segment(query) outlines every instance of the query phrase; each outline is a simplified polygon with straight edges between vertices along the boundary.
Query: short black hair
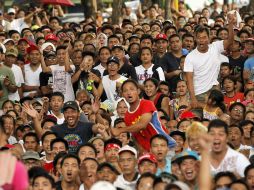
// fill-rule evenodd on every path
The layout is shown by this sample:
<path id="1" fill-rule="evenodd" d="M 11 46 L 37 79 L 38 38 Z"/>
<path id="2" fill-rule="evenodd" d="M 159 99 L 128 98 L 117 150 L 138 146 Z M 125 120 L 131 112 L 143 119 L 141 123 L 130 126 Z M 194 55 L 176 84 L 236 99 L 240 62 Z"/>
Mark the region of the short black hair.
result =
<path id="1" fill-rule="evenodd" d="M 51 141 L 50 146 L 51 151 L 53 149 L 53 145 L 58 142 L 62 142 L 65 146 L 66 150 L 70 149 L 69 148 L 68 142 L 64 139 L 59 137 L 57 137 L 57 138 Z"/>
<path id="2" fill-rule="evenodd" d="M 153 37 L 149 34 L 143 34 L 140 39 L 140 43 L 141 42 L 146 39 L 149 39 L 153 44 L 154 40 Z"/>
<path id="3" fill-rule="evenodd" d="M 60 50 L 66 50 L 67 48 L 67 46 L 63 45 L 59 45 L 58 47 L 57 45 L 56 52 L 56 53 Z"/>
<path id="4" fill-rule="evenodd" d="M 58 135 L 54 132 L 50 131 L 47 131 L 42 135 L 41 140 L 42 144 L 43 142 L 46 137 L 46 136 L 51 135 L 55 135 L 56 138 L 57 136 Z"/>
<path id="5" fill-rule="evenodd" d="M 177 34 L 171 34 L 173 35 L 169 36 L 168 41 L 172 40 L 171 39 L 176 37 L 180 39 L 181 41 L 181 37 Z"/>
<path id="6" fill-rule="evenodd" d="M 50 183 L 52 188 L 55 188 L 56 184 L 55 186 L 55 182 L 52 176 L 47 173 L 43 173 L 39 174 L 35 176 L 34 177 L 32 182 L 32 186 L 36 185 L 35 184 L 35 180 L 40 177 L 43 177 L 47 179 Z"/>
<path id="7" fill-rule="evenodd" d="M 119 41 L 120 43 L 120 39 L 117 35 L 113 34 L 114 35 L 110 35 L 108 38 L 108 42 L 111 38 L 117 38 Z"/>
<path id="8" fill-rule="evenodd" d="M 246 97 L 246 96 L 249 92 L 254 91 L 254 88 L 249 88 L 251 89 L 247 89 L 244 93 L 244 97 Z"/>
<path id="9" fill-rule="evenodd" d="M 107 46 L 103 46 L 99 49 L 98 54 L 99 56 L 100 54 L 103 49 L 107 49 L 111 54 L 111 51 L 109 47 Z"/>
<path id="10" fill-rule="evenodd" d="M 136 186 L 136 190 L 137 188 L 138 187 L 140 183 L 143 178 L 152 178 L 154 181 L 156 178 L 157 177 L 153 174 L 149 172 L 145 172 L 147 173 L 144 173 L 141 175 L 137 181 Z"/>
<path id="11" fill-rule="evenodd" d="M 234 102 L 234 103 L 230 105 L 229 109 L 230 113 L 235 106 L 239 106 L 243 108 L 243 113 L 247 112 L 246 111 L 246 108 L 242 103 L 238 102 Z"/>
<path id="12" fill-rule="evenodd" d="M 132 83 L 137 89 L 139 89 L 139 85 L 138 84 L 135 80 L 131 79 L 126 79 L 128 80 L 125 80 L 121 86 L 121 91 L 123 91 L 123 89 L 124 85 L 128 83 Z"/>
<path id="13" fill-rule="evenodd" d="M 97 151 L 95 147 L 92 143 L 86 143 L 81 145 L 80 145 L 77 150 L 76 153 L 78 155 L 81 148 L 86 147 L 91 147 L 89 148 L 93 149 L 94 153 L 95 153 L 95 157 L 97 157 Z"/>
<path id="14" fill-rule="evenodd" d="M 86 56 L 91 56 L 93 59 L 94 61 L 95 57 L 95 53 L 94 53 L 90 51 L 86 51 L 82 52 L 82 57 L 84 58 Z"/>
<path id="15" fill-rule="evenodd" d="M 26 139 L 28 137 L 34 137 L 37 143 L 39 144 L 39 140 L 40 141 L 36 133 L 34 132 L 30 132 L 26 133 L 23 137 L 24 144 Z"/>
<path id="16" fill-rule="evenodd" d="M 235 86 L 237 83 L 237 82 L 234 76 L 230 75 L 228 77 L 227 75 L 224 79 L 223 77 L 222 84 L 223 86 L 225 81 L 226 80 L 231 80 L 234 84 Z"/>
<path id="17" fill-rule="evenodd" d="M 78 164 L 78 168 L 79 167 L 81 162 L 78 156 L 74 154 L 70 153 L 69 153 L 64 156 L 63 157 L 61 161 L 61 165 L 60 163 L 61 167 L 62 167 L 64 163 L 65 160 L 69 158 L 73 158 L 77 160 Z"/>
<path id="18" fill-rule="evenodd" d="M 246 189 L 250 189 L 249 188 L 246 182 L 242 179 L 238 179 L 234 181 L 233 181 L 229 186 L 231 190 L 231 186 L 235 184 L 240 184 L 244 185 Z"/>
<path id="19" fill-rule="evenodd" d="M 216 183 L 221 177 L 227 177 L 231 179 L 231 181 L 235 181 L 237 179 L 235 175 L 233 175 L 235 174 L 229 171 L 223 171 L 218 173 L 217 173 L 214 178 L 214 182 Z"/>
<path id="20" fill-rule="evenodd" d="M 209 29 L 207 27 L 203 26 L 198 26 L 195 31 L 196 36 L 198 33 L 203 33 L 203 32 L 207 33 L 208 37 L 210 34 Z"/>
<path id="21" fill-rule="evenodd" d="M 50 102 L 52 98 L 52 97 L 57 96 L 62 98 L 64 102 L 64 96 L 62 92 L 56 91 L 57 92 L 53 92 L 50 97 Z"/>
<path id="22" fill-rule="evenodd" d="M 219 119 L 214 119 L 216 120 L 212 120 L 209 124 L 208 127 L 208 131 L 209 133 L 211 129 L 214 128 L 224 128 L 225 133 L 228 135 L 229 134 L 228 129 L 228 125 L 223 121 Z"/>
<path id="23" fill-rule="evenodd" d="M 233 124 L 229 126 L 229 129 L 234 128 L 238 128 L 240 131 L 242 137 L 244 134 L 243 128 L 238 125 Z"/>
<path id="24" fill-rule="evenodd" d="M 63 152 L 58 152 L 60 153 L 56 154 L 55 158 L 54 156 L 53 165 L 54 169 L 56 169 L 57 164 L 58 160 L 65 156 L 66 154 L 67 156 L 67 153 L 62 151 Z"/>
<path id="25" fill-rule="evenodd" d="M 246 179 L 248 172 L 252 169 L 254 169 L 254 164 L 251 164 L 247 166 L 244 171 L 244 175 L 245 179 Z"/>
<path id="26" fill-rule="evenodd" d="M 152 144 L 153 140 L 158 138 L 159 139 L 166 141 L 167 145 L 168 144 L 168 140 L 164 135 L 160 134 L 155 134 L 157 135 L 152 136 L 150 140 L 150 146 Z"/>

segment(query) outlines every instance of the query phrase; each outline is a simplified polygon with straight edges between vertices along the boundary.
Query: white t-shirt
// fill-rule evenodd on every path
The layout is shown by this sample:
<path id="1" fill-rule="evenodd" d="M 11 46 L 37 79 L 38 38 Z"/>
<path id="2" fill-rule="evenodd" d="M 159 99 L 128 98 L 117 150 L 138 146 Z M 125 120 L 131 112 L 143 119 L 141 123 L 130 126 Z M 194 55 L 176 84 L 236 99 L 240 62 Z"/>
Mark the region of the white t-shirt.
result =
<path id="1" fill-rule="evenodd" d="M 217 168 L 214 168 L 210 163 L 212 174 L 214 175 L 220 172 L 224 171 L 228 171 L 239 174 L 242 177 L 244 177 L 244 171 L 246 167 L 250 164 L 249 160 L 242 154 L 234 150 L 229 147 L 228 148 L 227 152 L 224 158 L 220 164 Z"/>
<path id="2" fill-rule="evenodd" d="M 154 72 L 153 70 L 154 64 L 153 64 L 147 69 L 146 69 L 142 66 L 144 65 L 140 65 L 136 67 L 135 68 L 138 80 L 139 85 L 140 84 L 143 84 L 145 80 L 145 79 L 150 78 L 151 78 Z M 161 81 L 165 81 L 165 76 L 163 71 L 161 67 L 159 67 L 155 70 L 158 72 L 160 82 Z M 144 72 L 147 70 L 147 73 Z"/>
<path id="3" fill-rule="evenodd" d="M 14 64 L 13 64 L 11 68 L 12 72 L 13 71 L 15 79 L 16 85 L 18 88 L 22 86 L 23 83 L 24 85 L 24 77 L 22 71 L 20 67 Z M 8 98 L 13 101 L 17 100 L 18 101 L 20 100 L 20 96 L 19 95 L 18 90 L 14 93 L 10 93 L 8 94 Z"/>
<path id="4" fill-rule="evenodd" d="M 65 102 L 70 101 L 74 101 L 75 99 L 74 92 L 71 80 L 71 77 L 75 70 L 75 66 L 73 65 L 71 65 L 72 73 L 69 73 L 65 71 L 65 66 L 53 65 L 50 66 L 52 72 L 53 80 L 53 91 L 55 92 L 57 91 L 63 93 L 63 94 L 65 98 Z"/>
<path id="5" fill-rule="evenodd" d="M 17 30 L 20 34 L 22 30 L 22 29 L 26 28 L 30 28 L 29 27 L 24 20 L 24 18 L 18 18 L 20 19 L 15 19 L 11 22 L 10 23 L 10 30 Z"/>
<path id="6" fill-rule="evenodd" d="M 138 179 L 140 175 L 138 175 L 138 176 L 134 181 L 130 182 L 125 180 L 123 176 L 123 174 L 119 175 L 118 176 L 115 182 L 114 181 L 114 186 L 118 188 L 120 188 L 126 190 L 135 190 L 136 184 Z"/>
<path id="7" fill-rule="evenodd" d="M 40 83 L 39 76 L 42 71 L 41 65 L 38 67 L 36 71 L 33 71 L 30 66 L 30 64 L 26 64 L 24 67 L 25 83 L 25 85 L 32 86 L 40 86 Z M 31 93 L 37 92 L 35 91 L 30 91 L 28 92 L 24 92 L 24 96 L 28 96 Z"/>
<path id="8" fill-rule="evenodd" d="M 126 80 L 129 79 L 121 75 L 120 76 L 117 80 L 111 80 L 109 79 L 109 75 L 107 75 L 102 77 L 102 83 L 103 87 L 108 99 L 113 103 L 118 99 L 120 98 L 116 90 L 116 82 L 122 83 Z"/>
<path id="9" fill-rule="evenodd" d="M 105 70 L 105 69 L 101 64 L 100 62 L 100 64 L 93 68 L 94 69 L 99 71 L 101 76 L 103 76 L 103 74 Z"/>
<path id="10" fill-rule="evenodd" d="M 200 53 L 197 49 L 197 48 L 188 54 L 185 60 L 184 67 L 184 72 L 193 72 L 193 79 L 194 91 L 195 95 L 198 95 L 206 92 L 211 89 L 213 85 L 218 85 L 219 83 L 217 79 L 219 74 L 220 67 L 221 61 L 221 54 L 224 50 L 223 41 L 216 41 L 209 45 L 209 50 L 205 53 Z"/>

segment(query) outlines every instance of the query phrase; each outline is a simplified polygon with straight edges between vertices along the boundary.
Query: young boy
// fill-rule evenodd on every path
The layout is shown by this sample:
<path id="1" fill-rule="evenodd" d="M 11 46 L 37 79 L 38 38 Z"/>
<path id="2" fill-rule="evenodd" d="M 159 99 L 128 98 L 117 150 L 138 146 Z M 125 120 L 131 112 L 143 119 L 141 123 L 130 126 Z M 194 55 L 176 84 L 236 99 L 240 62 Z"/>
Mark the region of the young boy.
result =
<path id="1" fill-rule="evenodd" d="M 236 92 L 235 90 L 237 82 L 236 81 L 233 76 L 228 76 L 224 78 L 222 82 L 222 86 L 225 92 L 224 98 L 224 102 L 226 105 L 228 109 L 229 107 L 229 106 L 235 102 L 242 102 L 244 99 L 244 94 L 240 92 Z"/>
<path id="2" fill-rule="evenodd" d="M 62 124 L 64 121 L 64 116 L 62 112 L 62 110 L 64 102 L 64 95 L 60 92 L 55 92 L 53 93 L 52 93 L 49 104 L 51 109 L 48 114 L 48 115 L 52 115 L 57 118 L 57 124 Z"/>
<path id="3" fill-rule="evenodd" d="M 167 135 L 167 132 L 164 126 L 162 126 L 160 120 L 159 120 L 157 111 L 152 101 L 141 99 L 139 98 L 140 90 L 137 83 L 133 80 L 128 79 L 122 84 L 121 88 L 122 94 L 125 99 L 129 103 L 130 107 L 125 116 L 125 124 L 120 128 L 115 128 L 111 129 L 114 136 L 118 136 L 120 134 L 124 132 L 128 132 L 132 133 L 133 137 L 137 141 L 137 145 L 141 153 L 146 152 L 150 150 L 150 138 L 156 134 L 163 134 L 167 138 L 169 143 L 169 147 L 173 147 L 177 144 L 172 138 Z"/>

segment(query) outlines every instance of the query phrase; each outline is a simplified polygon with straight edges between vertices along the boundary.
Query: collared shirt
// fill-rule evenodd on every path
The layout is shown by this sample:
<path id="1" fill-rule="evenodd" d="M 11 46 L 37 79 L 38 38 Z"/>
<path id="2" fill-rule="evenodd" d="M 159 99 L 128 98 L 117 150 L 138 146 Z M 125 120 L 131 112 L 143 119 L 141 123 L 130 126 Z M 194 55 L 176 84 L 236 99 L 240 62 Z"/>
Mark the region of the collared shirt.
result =
<path id="1" fill-rule="evenodd" d="M 161 170 L 162 169 L 158 168 L 157 167 L 156 176 L 160 176 L 162 172 L 171 173 L 171 162 L 167 157 L 166 159 L 166 163 L 165 167 Z"/>
<path id="2" fill-rule="evenodd" d="M 137 181 L 140 176 L 137 172 L 133 180 L 133 181 L 130 182 L 125 180 L 123 176 L 123 174 L 119 175 L 114 183 L 114 186 L 118 188 L 120 188 L 126 190 L 135 190 L 136 185 Z"/>

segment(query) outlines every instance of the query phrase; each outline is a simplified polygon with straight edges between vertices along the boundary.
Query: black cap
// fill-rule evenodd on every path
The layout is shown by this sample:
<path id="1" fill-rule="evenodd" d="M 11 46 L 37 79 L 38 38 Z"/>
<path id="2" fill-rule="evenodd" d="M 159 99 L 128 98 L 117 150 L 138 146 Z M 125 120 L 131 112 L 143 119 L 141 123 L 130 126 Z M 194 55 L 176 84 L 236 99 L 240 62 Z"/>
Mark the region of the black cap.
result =
<path id="1" fill-rule="evenodd" d="M 175 135 L 181 136 L 185 142 L 186 139 L 185 134 L 185 133 L 181 131 L 177 130 L 176 131 L 172 131 L 170 134 L 171 138 L 172 137 Z"/>
<path id="2" fill-rule="evenodd" d="M 45 53 L 45 57 L 48 58 L 51 56 L 56 56 L 56 52 L 54 51 L 50 51 Z"/>
<path id="3" fill-rule="evenodd" d="M 79 110 L 79 106 L 78 106 L 77 102 L 73 101 L 69 101 L 65 103 L 64 104 L 63 108 L 64 112 L 67 108 L 75 109 L 73 110 Z"/>
<path id="4" fill-rule="evenodd" d="M 111 62 L 116 62 L 114 63 L 120 64 L 119 61 L 119 60 L 116 56 L 112 56 L 108 58 L 107 63 L 108 64 Z"/>
<path id="5" fill-rule="evenodd" d="M 112 51 L 116 49 L 120 49 L 120 50 L 124 51 L 126 50 L 122 47 L 124 46 L 119 45 L 115 45 L 112 47 Z"/>
<path id="6" fill-rule="evenodd" d="M 120 175 L 116 168 L 114 166 L 107 162 L 106 162 L 99 164 L 99 165 L 97 169 L 97 172 L 101 171 L 104 167 L 106 167 L 110 168 L 110 170 L 114 172 L 116 175 Z"/>

